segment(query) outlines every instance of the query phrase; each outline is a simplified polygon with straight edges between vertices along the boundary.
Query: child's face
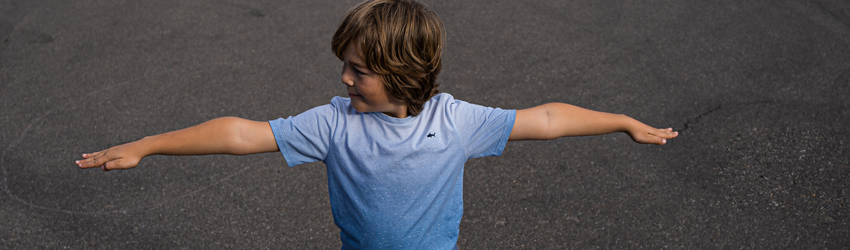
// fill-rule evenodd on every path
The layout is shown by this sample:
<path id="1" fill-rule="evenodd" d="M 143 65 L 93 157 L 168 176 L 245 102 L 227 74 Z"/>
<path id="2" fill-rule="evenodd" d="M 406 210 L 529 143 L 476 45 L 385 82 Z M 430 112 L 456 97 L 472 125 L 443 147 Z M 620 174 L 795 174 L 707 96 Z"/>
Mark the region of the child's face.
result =
<path id="1" fill-rule="evenodd" d="M 370 70 L 366 67 L 364 62 L 357 53 L 358 44 L 351 42 L 344 51 L 342 55 L 343 66 L 341 79 L 343 84 L 347 85 L 347 91 L 353 107 L 360 112 L 381 112 L 394 117 L 403 118 L 407 116 L 407 107 L 405 103 L 392 97 L 385 88 L 381 76 Z"/>

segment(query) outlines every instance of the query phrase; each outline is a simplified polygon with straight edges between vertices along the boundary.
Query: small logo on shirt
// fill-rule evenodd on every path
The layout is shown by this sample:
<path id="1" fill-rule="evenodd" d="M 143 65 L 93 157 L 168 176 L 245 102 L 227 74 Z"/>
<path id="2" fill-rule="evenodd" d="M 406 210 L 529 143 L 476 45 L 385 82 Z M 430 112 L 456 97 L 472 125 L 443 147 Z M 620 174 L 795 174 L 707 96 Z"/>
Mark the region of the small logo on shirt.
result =
<path id="1" fill-rule="evenodd" d="M 430 138 L 431 137 L 435 137 L 436 134 L 433 132 L 430 133 L 426 136 Z"/>

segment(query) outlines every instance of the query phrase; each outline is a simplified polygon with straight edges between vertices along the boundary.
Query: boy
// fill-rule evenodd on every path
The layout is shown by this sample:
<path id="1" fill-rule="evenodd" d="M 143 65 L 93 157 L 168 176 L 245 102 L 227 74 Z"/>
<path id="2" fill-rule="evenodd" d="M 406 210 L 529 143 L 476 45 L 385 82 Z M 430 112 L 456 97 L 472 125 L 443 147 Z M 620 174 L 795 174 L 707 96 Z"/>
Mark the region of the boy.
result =
<path id="1" fill-rule="evenodd" d="M 181 155 L 214 154 L 249 154 L 280 151 L 290 167 L 308 162 L 323 161 L 327 166 L 329 193 L 335 224 L 341 229 L 340 236 L 344 249 L 455 249 L 463 209 L 462 196 L 463 165 L 470 158 L 500 155 L 508 140 L 545 140 L 563 137 L 626 132 L 638 143 L 666 144 L 666 140 L 678 136 L 672 129 L 655 129 L 626 116 L 592 111 L 561 103 L 552 103 L 522 110 L 505 110 L 480 106 L 453 99 L 451 95 L 438 93 L 436 79 L 441 69 L 441 57 L 444 41 L 444 28 L 438 16 L 418 3 L 405 0 L 377 0 L 365 2 L 349 10 L 333 37 L 332 50 L 343 63 L 341 79 L 350 98 L 334 97 L 329 104 L 317 107 L 295 116 L 264 122 L 229 117 L 216 119 L 185 129 L 149 137 L 94 153 L 86 154 L 76 162 L 80 168 L 127 169 L 135 167 L 143 157 L 154 154 Z"/>

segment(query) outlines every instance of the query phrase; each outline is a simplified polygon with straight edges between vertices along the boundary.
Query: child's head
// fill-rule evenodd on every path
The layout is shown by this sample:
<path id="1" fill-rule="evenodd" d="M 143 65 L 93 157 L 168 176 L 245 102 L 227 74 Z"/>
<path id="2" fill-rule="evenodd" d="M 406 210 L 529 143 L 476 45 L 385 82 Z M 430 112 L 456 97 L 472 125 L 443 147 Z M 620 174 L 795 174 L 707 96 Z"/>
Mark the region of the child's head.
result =
<path id="1" fill-rule="evenodd" d="M 402 0 L 368 0 L 348 11 L 332 39 L 332 49 L 337 57 L 341 59 L 346 48 L 351 42 L 359 45 L 358 54 L 370 70 L 380 75 L 387 90 L 393 97 L 406 103 L 408 115 L 417 116 L 422 109 L 423 104 L 438 92 L 436 80 L 441 68 L 441 56 L 445 39 L 444 27 L 438 16 L 423 5 L 414 1 Z"/>

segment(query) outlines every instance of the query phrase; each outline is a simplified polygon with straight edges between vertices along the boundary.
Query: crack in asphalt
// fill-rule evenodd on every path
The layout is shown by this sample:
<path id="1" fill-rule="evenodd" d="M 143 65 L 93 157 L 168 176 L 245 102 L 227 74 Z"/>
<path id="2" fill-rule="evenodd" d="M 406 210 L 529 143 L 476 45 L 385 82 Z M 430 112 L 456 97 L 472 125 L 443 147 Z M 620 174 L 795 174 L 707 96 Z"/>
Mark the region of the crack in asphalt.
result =
<path id="1" fill-rule="evenodd" d="M 691 125 L 697 123 L 701 118 L 719 110 L 722 109 L 722 105 L 718 105 L 718 106 L 707 111 L 701 114 L 700 114 L 696 117 L 695 118 L 686 120 L 684 124 L 684 128 L 680 131 L 685 131 L 689 129 Z"/>
<path id="2" fill-rule="evenodd" d="M 836 9 L 841 7 L 823 3 L 821 1 L 801 0 L 784 0 L 786 7 L 789 11 L 795 12 L 804 16 L 810 20 L 824 27 L 832 32 L 845 42 L 850 42 L 850 19 L 845 15 Z"/>
<path id="3" fill-rule="evenodd" d="M 779 101 L 769 100 L 763 100 L 761 101 L 756 101 L 739 103 L 728 105 L 721 104 L 707 111 L 700 114 L 693 118 L 687 119 L 683 125 L 683 129 L 679 131 L 683 132 L 691 128 L 691 126 L 697 124 L 702 118 L 707 116 L 722 109 L 742 107 L 742 106 L 746 106 L 764 104 L 769 104 L 776 103 Z"/>

